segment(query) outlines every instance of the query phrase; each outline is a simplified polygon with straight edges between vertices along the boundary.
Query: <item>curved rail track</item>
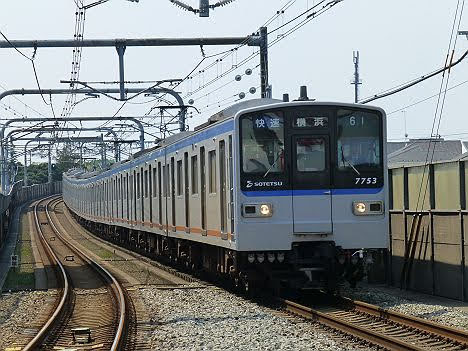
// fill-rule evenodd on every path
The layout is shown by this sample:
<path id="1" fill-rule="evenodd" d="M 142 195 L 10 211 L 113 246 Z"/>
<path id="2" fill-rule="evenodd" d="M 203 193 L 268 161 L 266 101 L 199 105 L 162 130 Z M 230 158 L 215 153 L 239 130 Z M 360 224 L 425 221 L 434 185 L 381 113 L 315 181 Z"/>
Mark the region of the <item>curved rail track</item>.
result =
<path id="1" fill-rule="evenodd" d="M 312 308 L 289 300 L 281 300 L 287 312 L 309 319 L 358 338 L 371 344 L 391 350 L 412 350 L 416 351 L 431 350 L 468 350 L 468 332 L 442 325 L 416 317 L 391 311 L 369 304 L 344 298 L 342 298 L 325 307 Z"/>
<path id="2" fill-rule="evenodd" d="M 75 341 L 76 328 L 94 326 L 96 334 L 88 340 L 93 344 L 81 345 L 95 349 L 120 350 L 128 324 L 126 320 L 126 298 L 123 288 L 111 273 L 92 259 L 80 249 L 68 241 L 64 237 L 52 220 L 49 211 L 49 206 L 60 197 L 47 197 L 34 205 L 34 218 L 36 227 L 42 243 L 52 263 L 56 265 L 56 269 L 62 283 L 60 301 L 46 322 L 36 335 L 26 346 L 23 350 L 52 349 L 72 346 Z M 46 223 L 38 218 L 44 215 L 38 209 L 40 203 L 44 203 Z M 43 230 L 48 225 L 51 229 Z M 104 305 L 110 302 L 110 306 Z M 60 239 L 56 242 L 55 237 Z"/>

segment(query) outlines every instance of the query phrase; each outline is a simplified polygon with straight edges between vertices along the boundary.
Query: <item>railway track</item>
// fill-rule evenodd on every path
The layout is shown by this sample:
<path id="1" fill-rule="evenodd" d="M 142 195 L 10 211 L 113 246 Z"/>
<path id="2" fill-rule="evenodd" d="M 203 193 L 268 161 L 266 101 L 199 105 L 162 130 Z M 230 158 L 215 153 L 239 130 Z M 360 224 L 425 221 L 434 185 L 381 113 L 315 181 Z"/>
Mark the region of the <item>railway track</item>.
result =
<path id="1" fill-rule="evenodd" d="M 59 282 L 61 282 L 59 300 L 50 316 L 39 331 L 24 348 L 24 350 L 51 349 L 63 349 L 79 345 L 87 349 L 100 350 L 118 350 L 123 344 L 129 323 L 126 319 L 127 303 L 124 290 L 117 280 L 110 272 L 93 260 L 85 253 L 77 247 L 64 239 L 62 234 L 51 218 L 49 211 L 51 204 L 60 198 L 50 197 L 36 203 L 34 207 L 34 218 L 39 236 L 48 256 L 56 267 Z"/>
<path id="2" fill-rule="evenodd" d="M 464 331 L 442 325 L 419 318 L 383 309 L 380 307 L 357 301 L 341 298 L 326 306 L 313 308 L 288 300 L 280 300 L 287 312 L 315 321 L 351 336 L 356 337 L 363 341 L 376 346 L 391 350 L 412 350 L 416 351 L 429 350 L 468 350 L 468 333 Z"/>

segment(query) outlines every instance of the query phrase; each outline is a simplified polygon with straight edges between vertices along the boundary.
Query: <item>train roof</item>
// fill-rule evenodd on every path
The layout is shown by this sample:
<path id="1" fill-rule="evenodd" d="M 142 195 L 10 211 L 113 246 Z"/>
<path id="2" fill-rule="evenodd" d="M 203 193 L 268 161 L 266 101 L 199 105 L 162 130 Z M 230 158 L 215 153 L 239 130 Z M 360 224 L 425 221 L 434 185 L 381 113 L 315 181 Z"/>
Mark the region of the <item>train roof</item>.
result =
<path id="1" fill-rule="evenodd" d="M 260 99 L 255 99 L 243 101 L 230 106 L 220 111 L 208 118 L 208 121 L 194 128 L 195 131 L 197 131 L 222 120 L 233 117 L 238 112 L 245 109 L 261 106 L 279 103 L 283 100 L 264 98 Z"/>

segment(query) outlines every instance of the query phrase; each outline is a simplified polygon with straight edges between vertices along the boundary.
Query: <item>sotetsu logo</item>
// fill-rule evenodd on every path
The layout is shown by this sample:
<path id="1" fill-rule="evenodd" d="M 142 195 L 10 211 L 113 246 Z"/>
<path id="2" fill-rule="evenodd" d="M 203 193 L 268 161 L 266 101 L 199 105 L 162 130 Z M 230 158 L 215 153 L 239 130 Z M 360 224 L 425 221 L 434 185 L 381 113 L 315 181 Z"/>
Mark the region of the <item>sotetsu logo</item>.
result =
<path id="1" fill-rule="evenodd" d="M 247 180 L 246 185 L 247 188 L 256 187 L 279 187 L 283 185 L 283 182 L 281 181 L 266 181 L 268 182 L 262 181 L 258 181 L 254 182 L 254 181 Z"/>

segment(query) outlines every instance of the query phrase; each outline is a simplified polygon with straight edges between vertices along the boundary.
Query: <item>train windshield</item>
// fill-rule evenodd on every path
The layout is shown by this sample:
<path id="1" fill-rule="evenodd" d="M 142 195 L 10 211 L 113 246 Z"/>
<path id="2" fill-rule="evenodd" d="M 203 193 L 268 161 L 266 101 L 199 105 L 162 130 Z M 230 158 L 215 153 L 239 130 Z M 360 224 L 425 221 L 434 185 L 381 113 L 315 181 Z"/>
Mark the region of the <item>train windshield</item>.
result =
<path id="1" fill-rule="evenodd" d="M 375 113 L 363 111 L 339 110 L 337 116 L 337 167 L 339 171 L 350 171 L 359 175 L 361 171 L 382 168 L 380 133 L 381 118 Z"/>
<path id="2" fill-rule="evenodd" d="M 283 173 L 284 169 L 284 119 L 282 114 L 278 113 L 264 113 L 249 115 L 242 118 L 241 126 L 242 130 L 242 169 L 245 174 L 257 174 L 265 177 L 269 174 L 274 174 Z"/>

